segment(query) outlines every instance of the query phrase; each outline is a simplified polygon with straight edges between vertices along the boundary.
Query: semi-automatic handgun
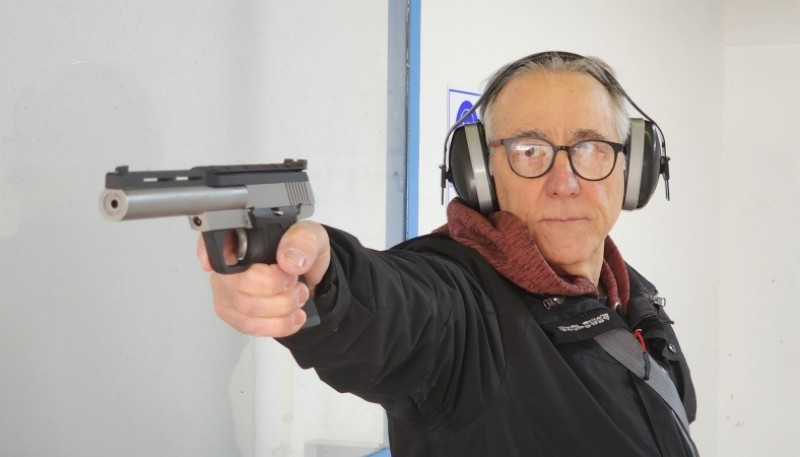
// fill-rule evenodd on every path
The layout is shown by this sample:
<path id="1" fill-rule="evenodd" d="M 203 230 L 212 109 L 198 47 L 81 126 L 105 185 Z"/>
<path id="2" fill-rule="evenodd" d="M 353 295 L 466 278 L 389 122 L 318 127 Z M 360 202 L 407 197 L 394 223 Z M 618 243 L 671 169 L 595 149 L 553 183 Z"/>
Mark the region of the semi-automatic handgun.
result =
<path id="1" fill-rule="evenodd" d="M 270 164 L 219 166 L 200 166 L 185 170 L 149 171 L 130 172 L 126 165 L 106 174 L 105 190 L 100 194 L 100 211 L 107 219 L 115 221 L 186 215 L 193 229 L 202 233 L 212 268 L 218 273 L 227 274 L 243 271 L 255 262 L 274 264 L 278 241 L 289 226 L 298 220 L 312 215 L 314 207 L 313 193 L 306 172 L 306 160 L 285 159 L 283 163 Z M 307 315 L 306 328 L 320 323 L 313 300 L 309 299 L 303 308 Z M 226 237 L 233 237 L 237 258 L 226 261 L 223 248 Z"/>

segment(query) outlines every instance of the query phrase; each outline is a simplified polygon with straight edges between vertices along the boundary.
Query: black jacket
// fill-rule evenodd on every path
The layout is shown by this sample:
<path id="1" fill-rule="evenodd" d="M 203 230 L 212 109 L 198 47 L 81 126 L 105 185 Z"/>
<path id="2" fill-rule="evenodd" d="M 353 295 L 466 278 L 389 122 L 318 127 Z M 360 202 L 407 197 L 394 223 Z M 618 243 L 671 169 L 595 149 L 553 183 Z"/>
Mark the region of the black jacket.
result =
<path id="1" fill-rule="evenodd" d="M 607 306 L 592 297 L 572 297 L 547 309 L 543 297 L 529 294 L 498 274 L 474 251 L 441 234 L 421 237 L 384 253 L 365 249 L 351 236 L 329 228 L 333 252 L 331 267 L 317 290 L 316 302 L 323 323 L 280 341 L 290 349 L 301 366 L 315 368 L 320 378 L 338 391 L 349 392 L 382 405 L 388 411 L 392 457 L 425 456 L 627 456 L 688 456 L 667 405 L 654 391 L 600 348 L 588 334 L 559 336 L 557 329 Z M 696 401 L 687 365 L 665 312 L 654 302 L 655 288 L 631 268 L 631 299 L 626 317 L 614 315 L 613 325 L 642 330 L 649 352 L 667 369 L 675 382 L 690 420 L 694 420 Z"/>

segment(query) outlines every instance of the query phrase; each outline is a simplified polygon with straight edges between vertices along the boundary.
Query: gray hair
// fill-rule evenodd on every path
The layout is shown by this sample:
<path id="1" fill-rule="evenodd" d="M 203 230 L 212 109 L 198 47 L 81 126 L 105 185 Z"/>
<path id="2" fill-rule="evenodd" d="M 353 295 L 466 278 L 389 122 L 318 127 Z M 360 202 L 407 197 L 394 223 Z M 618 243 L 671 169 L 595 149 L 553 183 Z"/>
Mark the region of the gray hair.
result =
<path id="1" fill-rule="evenodd" d="M 629 135 L 630 122 L 627 112 L 627 96 L 617 81 L 612 68 L 602 60 L 596 57 L 586 56 L 578 56 L 574 54 L 553 52 L 534 54 L 534 55 L 508 65 L 497 71 L 490 79 L 480 107 L 480 118 L 489 139 L 493 131 L 491 107 L 501 88 L 512 79 L 520 75 L 535 72 L 567 72 L 588 74 L 600 82 L 610 95 L 613 120 L 620 141 L 624 143 Z"/>

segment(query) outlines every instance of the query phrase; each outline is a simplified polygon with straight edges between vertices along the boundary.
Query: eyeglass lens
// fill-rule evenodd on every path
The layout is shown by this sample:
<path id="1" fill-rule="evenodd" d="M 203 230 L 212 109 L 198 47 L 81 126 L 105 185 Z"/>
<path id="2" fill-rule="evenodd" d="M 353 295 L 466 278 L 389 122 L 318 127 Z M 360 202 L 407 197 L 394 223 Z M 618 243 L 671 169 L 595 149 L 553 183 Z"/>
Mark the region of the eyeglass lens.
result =
<path id="1" fill-rule="evenodd" d="M 508 152 L 509 163 L 513 170 L 521 176 L 530 178 L 541 176 L 549 170 L 554 161 L 556 152 L 551 144 L 543 140 L 534 138 L 516 138 L 504 142 Z M 591 140 L 578 143 L 570 147 L 568 151 L 573 171 L 584 179 L 597 180 L 605 178 L 612 170 L 615 164 L 616 154 L 613 147 L 605 142 Z"/>

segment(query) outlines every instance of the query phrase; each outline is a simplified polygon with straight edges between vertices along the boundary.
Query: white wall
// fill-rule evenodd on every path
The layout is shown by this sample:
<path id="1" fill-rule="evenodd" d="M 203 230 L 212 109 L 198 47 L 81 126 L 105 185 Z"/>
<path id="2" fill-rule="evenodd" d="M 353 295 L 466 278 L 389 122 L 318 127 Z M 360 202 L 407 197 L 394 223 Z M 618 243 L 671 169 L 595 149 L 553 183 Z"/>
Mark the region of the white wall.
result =
<path id="1" fill-rule="evenodd" d="M 96 205 L 107 172 L 124 163 L 135 169 L 185 168 L 205 164 L 276 162 L 288 157 L 306 158 L 317 199 L 316 219 L 358 233 L 367 246 L 384 247 L 386 191 L 387 6 L 370 0 L 325 3 L 310 1 L 81 1 L 7 0 L 0 5 L 0 308 L 0 454 L 39 456 L 158 456 L 302 455 L 304 442 L 314 439 L 344 439 L 380 443 L 383 439 L 383 416 L 378 407 L 333 392 L 309 373 L 292 368 L 276 342 L 246 339 L 219 322 L 212 309 L 206 275 L 199 270 L 195 255 L 196 237 L 184 219 L 111 223 L 101 218 Z"/>
<path id="2" fill-rule="evenodd" d="M 443 142 L 447 127 L 447 87 L 482 89 L 487 78 L 497 67 L 530 53 L 558 49 L 599 56 L 616 68 L 621 84 L 638 105 L 659 123 L 666 135 L 668 152 L 672 159 L 671 202 L 666 202 L 661 184 L 646 209 L 623 214 L 612 234 L 625 258 L 654 282 L 668 301 L 667 307 L 688 357 L 699 394 L 699 414 L 692 431 L 705 456 L 717 455 L 718 367 L 719 239 L 720 173 L 718 163 L 721 137 L 724 70 L 722 1 L 698 2 L 687 0 L 663 2 L 643 2 L 634 0 L 553 2 L 521 0 L 497 2 L 462 0 L 425 2 L 422 9 L 421 88 L 420 233 L 426 233 L 444 221 L 444 210 L 439 204 L 438 184 Z"/>
<path id="3" fill-rule="evenodd" d="M 745 456 L 758 455 L 800 456 L 797 414 L 800 404 L 797 388 L 800 372 L 797 364 L 800 341 L 796 327 L 800 314 L 794 297 L 800 280 L 800 198 L 795 185 L 800 175 L 800 150 L 794 140 L 800 128 L 800 0 L 756 2 L 728 0 L 725 12 L 725 73 L 724 136 L 717 154 L 721 175 L 718 325 L 720 330 L 719 367 L 719 410 L 716 418 L 719 437 L 719 455 Z"/>
<path id="4" fill-rule="evenodd" d="M 308 156 L 310 161 L 309 175 L 315 189 L 316 205 L 315 220 L 356 233 L 365 245 L 376 248 L 385 248 L 387 118 L 387 5 L 369 0 L 327 3 L 309 0 L 301 2 L 273 2 L 268 6 L 262 6 L 258 15 L 261 30 L 256 39 L 262 49 L 258 51 L 264 112 L 260 115 L 266 148 Z M 377 447 L 383 442 L 385 422 L 382 410 L 353 396 L 339 394 L 320 382 L 314 371 L 299 370 L 283 347 L 268 338 L 254 341 L 255 365 L 255 456 L 302 456 L 305 443 L 316 440 L 361 443 Z"/>

